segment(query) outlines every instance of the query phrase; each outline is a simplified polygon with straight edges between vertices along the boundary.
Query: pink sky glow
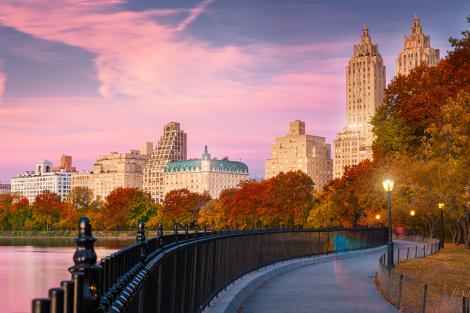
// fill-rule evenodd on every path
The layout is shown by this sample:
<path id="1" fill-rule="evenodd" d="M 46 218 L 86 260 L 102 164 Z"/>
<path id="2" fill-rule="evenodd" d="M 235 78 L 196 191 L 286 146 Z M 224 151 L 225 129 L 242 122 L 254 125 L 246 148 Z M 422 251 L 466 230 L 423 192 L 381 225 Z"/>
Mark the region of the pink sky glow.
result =
<path id="1" fill-rule="evenodd" d="M 157 141 L 164 123 L 177 120 L 188 134 L 189 146 L 189 157 L 199 157 L 206 143 L 213 155 L 220 157 L 227 155 L 232 159 L 241 159 L 247 163 L 253 175 L 262 177 L 264 160 L 269 156 L 274 137 L 285 135 L 289 120 L 300 119 L 306 121 L 308 133 L 325 136 L 330 143 L 344 124 L 344 71 L 354 43 L 359 40 L 360 28 L 338 40 L 298 41 L 249 40 L 216 42 L 190 32 L 200 19 L 216 19 L 218 1 L 208 0 L 197 2 L 191 7 L 179 8 L 149 8 L 130 11 L 125 0 L 102 0 L 98 1 L 74 0 L 1 0 L 0 5 L 0 25 L 12 32 L 21 34 L 35 44 L 11 43 L 11 51 L 45 63 L 54 62 L 59 50 L 40 48 L 50 45 L 59 45 L 88 53 L 93 67 L 90 71 L 70 61 L 70 68 L 86 74 L 88 84 L 97 86 L 86 95 L 62 95 L 59 88 L 50 87 L 46 95 L 28 94 L 28 86 L 24 86 L 24 94 L 8 94 L 9 80 L 14 75 L 5 70 L 14 66 L 0 56 L 0 180 L 7 181 L 13 176 L 31 169 L 37 161 L 46 158 L 56 163 L 60 154 L 65 153 L 73 156 L 74 162 L 80 170 L 89 170 L 98 156 L 114 151 L 124 152 L 137 147 L 144 141 Z M 85 82 L 69 75 L 63 83 L 71 86 L 86 86 Z M 53 74 L 42 72 L 43 79 L 47 81 Z M 381 41 L 377 37 L 372 30 L 372 41 Z M 387 76 L 392 75 L 392 69 L 388 69 Z M 165 17 L 174 22 L 163 21 Z"/>

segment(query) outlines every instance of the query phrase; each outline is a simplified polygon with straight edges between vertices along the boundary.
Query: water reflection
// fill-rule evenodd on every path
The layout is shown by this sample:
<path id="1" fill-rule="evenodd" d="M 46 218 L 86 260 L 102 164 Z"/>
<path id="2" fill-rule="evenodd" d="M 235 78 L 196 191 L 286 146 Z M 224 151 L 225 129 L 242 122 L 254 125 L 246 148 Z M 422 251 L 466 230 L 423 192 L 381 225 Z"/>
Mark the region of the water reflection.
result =
<path id="1" fill-rule="evenodd" d="M 68 238 L 58 237 L 56 238 L 0 238 L 0 246 L 22 246 L 45 247 L 74 247 L 75 243 L 74 238 Z M 127 246 L 135 240 L 126 238 L 99 238 L 95 243 L 95 247 L 101 247 L 109 249 L 120 249 Z"/>
<path id="2" fill-rule="evenodd" d="M 73 239 L 63 238 L 16 238 L 10 239 L 0 238 L 0 313 L 7 313 L 31 312 L 31 299 L 45 296 L 46 298 L 49 288 L 60 286 L 60 281 L 70 279 L 70 274 L 66 269 L 73 265 L 72 257 L 75 250 Z M 134 240 L 130 239 L 99 239 L 96 243 L 96 252 L 99 258 L 105 257 L 115 251 L 130 244 Z"/>

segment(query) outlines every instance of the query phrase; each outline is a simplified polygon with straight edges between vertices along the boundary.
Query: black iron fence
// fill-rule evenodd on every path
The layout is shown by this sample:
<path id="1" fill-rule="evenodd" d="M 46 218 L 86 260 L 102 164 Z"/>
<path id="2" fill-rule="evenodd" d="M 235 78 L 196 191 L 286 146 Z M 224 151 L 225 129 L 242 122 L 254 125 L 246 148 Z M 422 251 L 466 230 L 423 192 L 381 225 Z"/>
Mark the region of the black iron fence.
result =
<path id="1" fill-rule="evenodd" d="M 386 255 L 384 254 L 380 259 L 378 273 L 378 284 L 382 293 L 386 299 L 397 307 L 401 312 L 408 313 L 470 313 L 470 308 L 468 294 L 461 293 L 445 289 L 440 286 L 433 285 L 433 282 L 426 283 L 412 277 L 404 275 L 392 268 L 389 268 L 386 263 Z M 404 248 L 396 249 L 394 253 L 394 261 L 397 263 L 408 260 L 430 256 L 440 251 L 439 240 L 432 240 L 420 239 L 424 244 Z M 412 238 L 405 238 L 409 240 Z"/>
<path id="2" fill-rule="evenodd" d="M 50 289 L 48 299 L 33 299 L 32 309 L 33 313 L 138 312 L 174 313 L 201 312 L 222 289 L 236 279 L 249 272 L 270 264 L 284 260 L 335 252 L 362 249 L 383 245 L 387 239 L 386 228 L 316 229 L 259 229 L 253 230 L 189 232 L 188 228 L 181 234 L 176 227 L 172 235 L 163 235 L 163 229 L 159 227 L 154 238 L 146 239 L 144 224 L 140 222 L 135 244 L 118 251 L 96 263 L 97 258 L 93 246 L 96 239 L 92 237 L 91 226 L 88 218 L 81 218 L 79 226 L 79 234 L 76 240 L 77 248 L 73 258 L 75 265 L 68 269 L 72 274 L 72 280 L 61 282 L 61 287 Z"/>

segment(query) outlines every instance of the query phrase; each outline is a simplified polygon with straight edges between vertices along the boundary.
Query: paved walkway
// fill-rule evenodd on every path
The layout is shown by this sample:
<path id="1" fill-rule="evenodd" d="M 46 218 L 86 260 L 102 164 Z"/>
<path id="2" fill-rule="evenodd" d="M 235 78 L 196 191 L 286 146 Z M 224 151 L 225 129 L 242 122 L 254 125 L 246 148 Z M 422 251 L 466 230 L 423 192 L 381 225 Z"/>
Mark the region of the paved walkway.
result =
<path id="1" fill-rule="evenodd" d="M 385 248 L 369 254 L 353 256 L 346 258 L 332 258 L 331 261 L 310 265 L 278 275 L 269 280 L 259 287 L 252 293 L 239 310 L 240 313 L 262 313 L 266 312 L 273 313 L 321 313 L 350 313 L 354 312 L 363 313 L 398 313 L 397 309 L 386 301 L 377 290 L 374 281 L 380 256 L 384 253 Z M 417 243 L 395 241 L 395 248 L 411 246 L 416 246 Z"/>

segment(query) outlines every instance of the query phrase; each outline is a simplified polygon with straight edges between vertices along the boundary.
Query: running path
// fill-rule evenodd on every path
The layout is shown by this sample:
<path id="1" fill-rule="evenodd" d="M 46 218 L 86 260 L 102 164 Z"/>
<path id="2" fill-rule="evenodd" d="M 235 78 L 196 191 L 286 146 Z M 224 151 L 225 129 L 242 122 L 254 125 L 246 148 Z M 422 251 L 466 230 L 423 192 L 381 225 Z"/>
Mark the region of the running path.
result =
<path id="1" fill-rule="evenodd" d="M 239 313 L 259 313 L 263 312 L 276 313 L 357 313 L 397 313 L 398 309 L 387 302 L 377 290 L 374 281 L 380 256 L 384 253 L 386 249 L 380 249 L 373 253 L 361 254 L 344 258 L 333 258 L 329 261 L 310 265 L 286 272 L 272 278 L 256 289 L 239 309 Z M 394 241 L 396 248 L 414 247 L 421 244 L 414 242 Z"/>

